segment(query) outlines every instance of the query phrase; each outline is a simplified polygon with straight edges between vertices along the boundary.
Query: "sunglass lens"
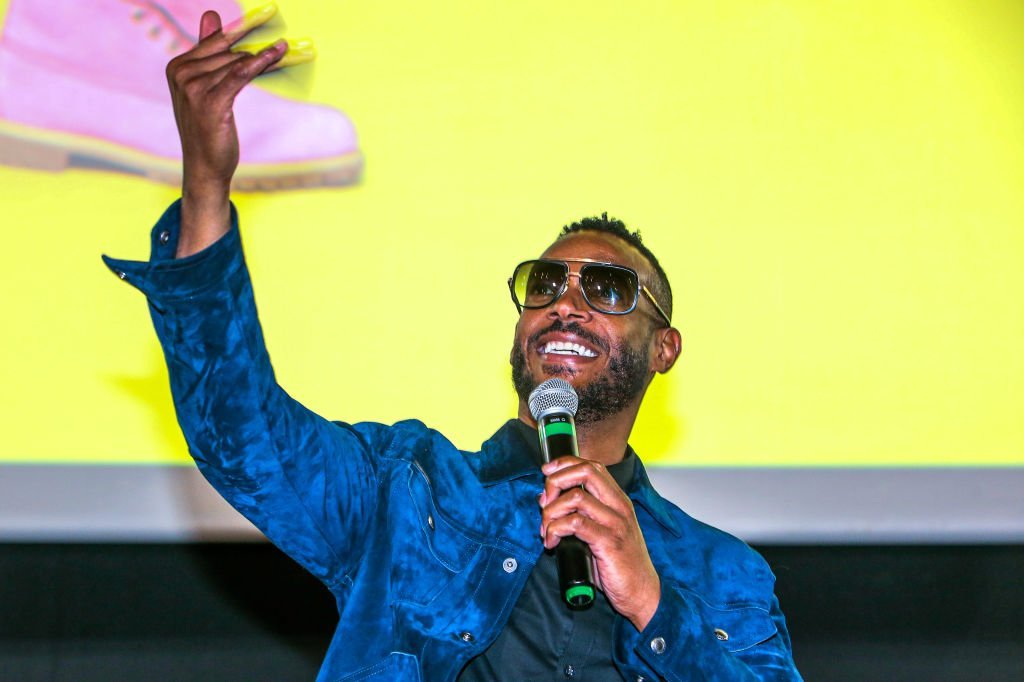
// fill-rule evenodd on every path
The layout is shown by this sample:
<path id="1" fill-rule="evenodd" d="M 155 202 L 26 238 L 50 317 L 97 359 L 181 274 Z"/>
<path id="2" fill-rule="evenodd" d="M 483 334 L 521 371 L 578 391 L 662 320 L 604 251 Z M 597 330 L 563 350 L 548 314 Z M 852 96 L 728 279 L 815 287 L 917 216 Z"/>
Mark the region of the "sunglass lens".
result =
<path id="1" fill-rule="evenodd" d="M 581 272 L 581 285 L 586 296 L 591 305 L 599 311 L 611 313 L 622 313 L 630 311 L 635 306 L 638 287 L 638 282 L 635 274 L 631 271 L 624 268 L 604 265 L 586 265 Z"/>
<path id="2" fill-rule="evenodd" d="M 514 289 L 516 297 L 520 304 L 528 308 L 541 307 L 548 305 L 560 292 L 565 282 L 566 274 L 565 265 L 540 261 L 530 261 L 520 265 L 517 269 L 514 278 Z"/>

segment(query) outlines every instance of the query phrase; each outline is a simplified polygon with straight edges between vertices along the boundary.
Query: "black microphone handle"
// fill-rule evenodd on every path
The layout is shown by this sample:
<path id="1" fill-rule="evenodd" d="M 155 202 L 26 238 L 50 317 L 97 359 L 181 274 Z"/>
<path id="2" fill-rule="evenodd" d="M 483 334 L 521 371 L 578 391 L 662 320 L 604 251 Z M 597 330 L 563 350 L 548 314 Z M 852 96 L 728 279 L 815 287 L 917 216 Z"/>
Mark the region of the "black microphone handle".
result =
<path id="1" fill-rule="evenodd" d="M 562 537 L 555 550 L 558 572 L 560 593 L 563 599 L 572 610 L 583 610 L 592 606 L 596 594 L 592 554 L 588 545 L 575 536 Z M 541 449 L 545 462 L 564 456 L 578 456 L 578 448 L 573 417 L 569 412 L 558 412 L 540 417 L 538 431 L 541 443 Z"/>

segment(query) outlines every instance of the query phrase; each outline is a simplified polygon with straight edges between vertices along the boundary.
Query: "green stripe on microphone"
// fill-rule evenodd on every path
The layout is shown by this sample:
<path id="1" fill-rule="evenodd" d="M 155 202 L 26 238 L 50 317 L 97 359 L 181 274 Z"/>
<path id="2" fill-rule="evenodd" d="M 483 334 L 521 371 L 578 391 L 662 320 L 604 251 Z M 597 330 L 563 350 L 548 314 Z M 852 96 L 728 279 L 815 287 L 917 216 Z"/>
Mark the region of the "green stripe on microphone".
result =
<path id="1" fill-rule="evenodd" d="M 586 585 L 576 585 L 569 588 L 565 591 L 565 598 L 568 603 L 574 606 L 583 606 L 592 602 L 595 596 L 595 591 L 593 587 Z"/>
<path id="2" fill-rule="evenodd" d="M 573 435 L 574 433 L 573 424 L 566 422 L 553 422 L 544 425 L 545 438 L 555 435 Z"/>

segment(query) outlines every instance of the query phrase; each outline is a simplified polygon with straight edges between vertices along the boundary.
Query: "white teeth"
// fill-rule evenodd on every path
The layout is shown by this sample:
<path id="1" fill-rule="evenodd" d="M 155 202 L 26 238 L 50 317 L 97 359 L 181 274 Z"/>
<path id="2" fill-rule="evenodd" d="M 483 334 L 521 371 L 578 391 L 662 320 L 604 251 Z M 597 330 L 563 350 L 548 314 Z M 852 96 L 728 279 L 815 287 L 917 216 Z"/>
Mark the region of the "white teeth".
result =
<path id="1" fill-rule="evenodd" d="M 559 341 L 550 341 L 542 347 L 541 352 L 547 354 L 557 354 L 576 355 L 586 357 L 596 357 L 596 353 L 581 344 Z"/>

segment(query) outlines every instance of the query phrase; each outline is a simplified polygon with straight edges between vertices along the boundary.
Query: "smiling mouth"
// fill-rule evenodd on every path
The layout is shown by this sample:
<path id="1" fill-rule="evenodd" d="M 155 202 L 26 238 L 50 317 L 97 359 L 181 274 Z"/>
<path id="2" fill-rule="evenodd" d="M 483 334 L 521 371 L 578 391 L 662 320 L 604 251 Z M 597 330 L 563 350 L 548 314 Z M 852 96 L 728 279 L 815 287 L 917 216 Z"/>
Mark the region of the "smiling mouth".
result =
<path id="1" fill-rule="evenodd" d="M 558 341 L 550 341 L 540 346 L 539 351 L 542 354 L 572 356 L 592 358 L 597 357 L 597 353 L 581 344 L 577 343 Z"/>

